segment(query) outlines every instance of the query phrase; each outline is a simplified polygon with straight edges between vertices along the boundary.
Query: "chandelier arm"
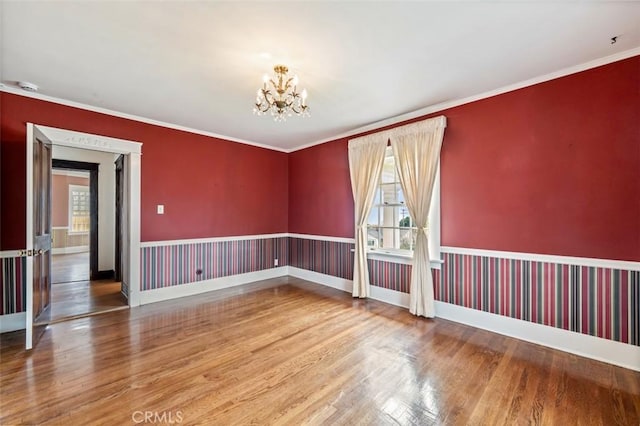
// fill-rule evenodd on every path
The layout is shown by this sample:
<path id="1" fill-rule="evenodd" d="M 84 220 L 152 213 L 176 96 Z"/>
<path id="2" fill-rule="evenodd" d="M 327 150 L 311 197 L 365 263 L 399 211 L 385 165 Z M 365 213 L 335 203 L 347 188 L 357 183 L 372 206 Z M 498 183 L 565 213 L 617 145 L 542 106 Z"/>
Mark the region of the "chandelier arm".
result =
<path id="1" fill-rule="evenodd" d="M 269 110 L 271 105 L 267 103 L 266 104 L 262 103 L 263 104 L 256 103 L 255 105 L 256 109 L 263 113 L 268 111 Z"/>
<path id="2" fill-rule="evenodd" d="M 285 88 L 283 89 L 287 90 L 292 87 L 291 82 L 293 81 L 294 77 L 290 77 L 292 78 L 288 78 L 285 84 Z"/>
<path id="3" fill-rule="evenodd" d="M 272 94 L 270 90 L 263 90 L 263 96 L 267 103 L 269 104 L 273 104 L 275 99 L 273 94 Z"/>

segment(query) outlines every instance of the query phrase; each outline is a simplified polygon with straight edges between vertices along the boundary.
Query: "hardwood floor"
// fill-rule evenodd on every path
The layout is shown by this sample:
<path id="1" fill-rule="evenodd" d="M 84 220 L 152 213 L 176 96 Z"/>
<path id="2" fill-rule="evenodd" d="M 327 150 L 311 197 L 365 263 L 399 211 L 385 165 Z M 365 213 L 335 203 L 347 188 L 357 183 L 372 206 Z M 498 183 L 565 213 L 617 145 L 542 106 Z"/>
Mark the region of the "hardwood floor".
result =
<path id="1" fill-rule="evenodd" d="M 51 280 L 52 284 L 72 282 L 73 281 L 88 281 L 90 277 L 90 266 L 89 252 L 87 252 L 68 254 L 56 254 L 51 257 Z"/>
<path id="2" fill-rule="evenodd" d="M 100 280 L 98 281 L 84 281 L 54 284 L 52 288 L 51 321 L 55 322 L 74 317 L 93 315 L 119 309 L 128 309 L 127 299 L 121 294 L 121 283 L 110 280 Z"/>
<path id="3" fill-rule="evenodd" d="M 526 424 L 564 425 L 575 424 L 640 424 L 640 373 L 568 354 L 441 319 L 428 320 L 410 315 L 406 310 L 375 301 L 352 299 L 347 293 L 286 277 L 210 293 L 51 325 L 34 351 L 25 354 L 23 332 L 1 335 L 1 373 L 0 424 L 137 424 L 148 418 L 150 423 L 215 424 L 324 424 L 333 425 Z"/>
<path id="4" fill-rule="evenodd" d="M 121 284 L 112 280 L 105 280 L 89 281 L 89 252 L 82 253 L 53 255 L 52 260 L 52 287 L 51 322 L 57 322 L 71 318 L 98 314 L 119 309 L 125 309 L 129 306 L 126 299 L 121 293 Z"/>

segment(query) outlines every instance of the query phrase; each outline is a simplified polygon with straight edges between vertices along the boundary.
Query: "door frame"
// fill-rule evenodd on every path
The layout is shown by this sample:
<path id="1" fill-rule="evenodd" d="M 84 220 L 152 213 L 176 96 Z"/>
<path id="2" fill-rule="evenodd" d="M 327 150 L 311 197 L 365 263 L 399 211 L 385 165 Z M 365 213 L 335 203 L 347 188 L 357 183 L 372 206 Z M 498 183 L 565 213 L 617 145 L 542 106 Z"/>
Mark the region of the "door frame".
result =
<path id="1" fill-rule="evenodd" d="M 122 281 L 122 274 L 123 270 L 122 265 L 122 258 L 123 248 L 122 244 L 123 234 L 122 206 L 124 199 L 124 155 L 120 155 L 115 161 L 115 214 L 115 248 L 114 273 L 116 281 Z"/>
<path id="2" fill-rule="evenodd" d="M 124 231 L 124 244 L 128 243 L 129 249 L 129 256 L 122 262 L 127 262 L 129 266 L 127 269 L 128 273 L 127 282 L 129 291 L 128 302 L 130 307 L 140 306 L 140 237 L 141 155 L 142 143 L 128 140 L 114 138 L 34 124 L 35 127 L 55 145 L 120 154 L 124 154 L 125 166 L 129 171 L 126 185 L 128 189 L 128 206 L 129 226 Z M 27 196 L 27 212 L 32 212 L 32 198 Z M 27 176 L 33 172 L 28 167 Z M 31 218 L 27 216 L 27 227 Z M 29 281 L 26 289 L 29 291 Z M 31 278 L 27 276 L 27 280 Z"/>
<path id="3" fill-rule="evenodd" d="M 87 171 L 90 175 L 89 179 L 90 201 L 90 242 L 89 246 L 90 250 L 90 280 L 95 280 L 99 279 L 98 261 L 98 237 L 99 239 L 98 228 L 99 219 L 98 210 L 98 202 L 99 198 L 98 193 L 98 174 L 99 164 L 95 163 L 58 159 L 52 158 L 52 169 L 63 170 L 74 170 Z"/>

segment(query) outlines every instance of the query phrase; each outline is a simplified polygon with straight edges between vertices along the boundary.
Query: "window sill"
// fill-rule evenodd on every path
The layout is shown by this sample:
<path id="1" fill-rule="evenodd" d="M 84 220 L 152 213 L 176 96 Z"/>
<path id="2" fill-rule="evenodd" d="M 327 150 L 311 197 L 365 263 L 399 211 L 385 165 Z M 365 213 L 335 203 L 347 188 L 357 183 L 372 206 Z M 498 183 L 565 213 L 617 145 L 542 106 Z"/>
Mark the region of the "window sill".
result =
<path id="1" fill-rule="evenodd" d="M 413 261 L 413 258 L 412 254 L 399 252 L 389 251 L 382 249 L 367 249 L 367 258 L 370 259 L 394 263 L 411 265 Z M 440 270 L 444 262 L 438 258 L 439 259 L 430 259 L 430 265 L 431 269 L 436 269 Z M 352 249 L 352 253 L 356 250 Z"/>

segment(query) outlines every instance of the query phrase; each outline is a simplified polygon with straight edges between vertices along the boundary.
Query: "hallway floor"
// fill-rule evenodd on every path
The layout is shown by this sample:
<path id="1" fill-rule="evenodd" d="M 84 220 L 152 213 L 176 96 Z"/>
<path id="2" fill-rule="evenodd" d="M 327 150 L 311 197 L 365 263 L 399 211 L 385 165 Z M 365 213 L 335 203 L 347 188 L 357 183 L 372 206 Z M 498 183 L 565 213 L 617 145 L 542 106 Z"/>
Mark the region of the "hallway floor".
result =
<path id="1" fill-rule="evenodd" d="M 52 289 L 51 322 L 55 322 L 128 308 L 127 299 L 121 294 L 121 283 L 113 280 L 105 280 L 89 281 L 89 252 L 81 253 L 56 255 L 52 256 Z"/>
<path id="2" fill-rule="evenodd" d="M 85 281 L 90 279 L 90 262 L 89 251 L 86 252 L 67 254 L 56 254 L 51 257 L 52 261 L 51 262 L 51 276 L 52 284 L 63 283 L 74 281 Z"/>

